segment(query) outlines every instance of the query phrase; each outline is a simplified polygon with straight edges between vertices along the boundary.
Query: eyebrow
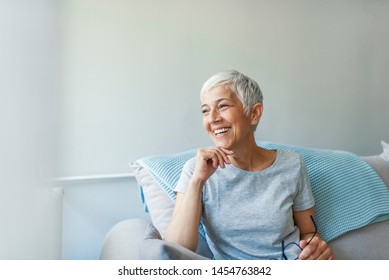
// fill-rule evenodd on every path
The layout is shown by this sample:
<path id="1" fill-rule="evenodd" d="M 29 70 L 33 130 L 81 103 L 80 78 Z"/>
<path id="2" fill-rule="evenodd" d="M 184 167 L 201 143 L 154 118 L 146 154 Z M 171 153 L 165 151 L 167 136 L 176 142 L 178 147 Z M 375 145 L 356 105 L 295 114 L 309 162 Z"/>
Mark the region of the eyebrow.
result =
<path id="1" fill-rule="evenodd" d="M 222 98 L 218 99 L 213 103 L 217 104 L 221 102 L 221 101 L 228 100 L 228 101 L 231 99 L 227 98 Z M 208 106 L 209 108 L 209 105 L 208 104 L 204 104 L 200 107 L 202 108 Z"/>

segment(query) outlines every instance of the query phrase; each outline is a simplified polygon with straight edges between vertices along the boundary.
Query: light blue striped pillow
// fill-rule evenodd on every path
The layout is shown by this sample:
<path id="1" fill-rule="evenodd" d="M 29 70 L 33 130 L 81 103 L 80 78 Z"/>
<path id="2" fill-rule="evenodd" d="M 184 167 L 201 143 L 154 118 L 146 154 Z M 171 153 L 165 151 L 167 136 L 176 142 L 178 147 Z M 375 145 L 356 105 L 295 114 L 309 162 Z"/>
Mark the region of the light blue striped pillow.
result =
<path id="1" fill-rule="evenodd" d="M 348 152 L 307 148 L 264 142 L 258 144 L 269 149 L 282 149 L 300 154 L 306 164 L 316 203 L 315 210 L 318 229 L 324 240 L 329 241 L 349 231 L 389 218 L 389 192 L 382 180 L 368 164 L 357 156 Z M 171 199 L 175 202 L 175 195 L 173 190 L 179 178 L 183 166 L 187 160 L 195 156 L 196 150 L 189 150 L 181 153 L 140 158 L 137 162 L 145 168 Z"/>

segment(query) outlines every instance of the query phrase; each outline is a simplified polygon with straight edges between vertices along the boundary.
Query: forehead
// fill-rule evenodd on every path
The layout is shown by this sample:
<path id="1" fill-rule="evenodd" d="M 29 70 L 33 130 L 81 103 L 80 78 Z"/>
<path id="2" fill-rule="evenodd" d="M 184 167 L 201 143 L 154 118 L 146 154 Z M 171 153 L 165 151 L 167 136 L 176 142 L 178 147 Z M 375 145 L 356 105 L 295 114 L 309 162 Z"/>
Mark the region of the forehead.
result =
<path id="1" fill-rule="evenodd" d="M 203 105 L 208 104 L 210 105 L 214 103 L 219 102 L 226 99 L 234 102 L 239 101 L 239 100 L 235 93 L 232 92 L 228 87 L 224 86 L 220 86 L 212 88 L 203 94 L 201 98 L 201 102 Z"/>

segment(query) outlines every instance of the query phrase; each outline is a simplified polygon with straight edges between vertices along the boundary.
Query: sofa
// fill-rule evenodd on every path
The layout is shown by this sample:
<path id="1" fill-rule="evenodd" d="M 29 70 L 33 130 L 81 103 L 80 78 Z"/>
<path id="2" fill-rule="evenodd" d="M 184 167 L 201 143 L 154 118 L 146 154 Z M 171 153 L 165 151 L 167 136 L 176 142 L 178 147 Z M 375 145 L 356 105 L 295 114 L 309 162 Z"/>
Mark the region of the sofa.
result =
<path id="1" fill-rule="evenodd" d="M 302 157 L 306 164 L 316 202 L 315 209 L 319 232 L 332 249 L 336 260 L 354 260 L 389 259 L 389 144 L 382 142 L 382 154 L 367 156 L 358 156 L 349 152 L 300 147 L 268 142 L 259 142 L 262 147 L 273 149 L 284 149 L 299 153 Z M 106 235 L 101 251 L 100 259 L 106 259 L 125 260 L 130 259 L 166 259 L 203 260 L 212 259 L 212 254 L 207 245 L 205 232 L 200 226 L 199 231 L 199 245 L 195 253 L 181 246 L 162 240 L 162 236 L 169 222 L 174 206 L 175 195 L 173 189 L 185 161 L 195 155 L 195 149 L 176 154 L 151 156 L 139 159 L 129 164 L 134 172 L 140 191 L 140 198 L 151 219 L 130 219 L 120 222 L 112 227 Z"/>

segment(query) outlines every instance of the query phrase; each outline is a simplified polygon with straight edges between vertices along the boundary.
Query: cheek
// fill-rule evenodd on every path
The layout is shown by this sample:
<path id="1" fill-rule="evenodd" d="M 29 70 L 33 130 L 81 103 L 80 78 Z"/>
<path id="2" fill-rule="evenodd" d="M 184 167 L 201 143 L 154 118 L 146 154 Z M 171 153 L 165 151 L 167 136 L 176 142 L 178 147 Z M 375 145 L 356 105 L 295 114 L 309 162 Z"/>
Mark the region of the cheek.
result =
<path id="1" fill-rule="evenodd" d="M 203 127 L 206 131 L 209 130 L 209 124 L 205 119 L 204 117 L 202 120 Z"/>

